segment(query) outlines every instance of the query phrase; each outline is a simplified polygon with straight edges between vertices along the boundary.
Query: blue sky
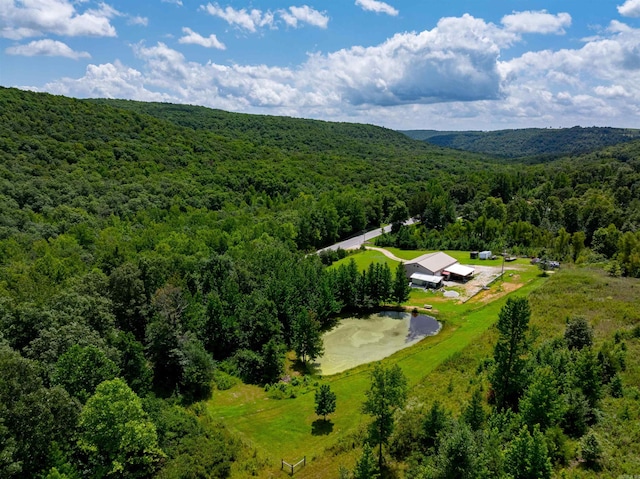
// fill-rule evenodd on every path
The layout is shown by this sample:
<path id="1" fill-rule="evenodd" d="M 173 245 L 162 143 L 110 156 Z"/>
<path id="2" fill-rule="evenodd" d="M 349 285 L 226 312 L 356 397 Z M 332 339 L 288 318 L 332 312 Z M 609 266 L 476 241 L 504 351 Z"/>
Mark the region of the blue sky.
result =
<path id="1" fill-rule="evenodd" d="M 528 127 L 612 126 L 640 128 L 640 0 L 598 1 L 453 0 L 425 1 L 389 0 L 216 1 L 186 0 L 105 1 L 79 0 L 0 0 L 0 84 L 82 98 L 103 97 L 196 104 L 233 111 L 377 124 L 397 129 L 483 130 Z"/>

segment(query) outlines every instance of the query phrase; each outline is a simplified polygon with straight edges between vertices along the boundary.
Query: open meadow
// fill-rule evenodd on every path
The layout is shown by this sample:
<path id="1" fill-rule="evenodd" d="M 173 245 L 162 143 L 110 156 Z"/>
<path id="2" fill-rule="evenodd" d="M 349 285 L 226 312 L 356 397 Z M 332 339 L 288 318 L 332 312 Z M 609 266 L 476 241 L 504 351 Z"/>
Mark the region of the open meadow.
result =
<path id="1" fill-rule="evenodd" d="M 297 476 L 308 478 L 336 478 L 340 465 L 353 466 L 368 417 L 360 413 L 372 366 L 368 364 L 325 378 L 314 377 L 314 383 L 328 383 L 337 395 L 337 408 L 329 427 L 318 427 L 321 422 L 313 413 L 313 385 L 293 399 L 271 400 L 260 387 L 243 385 L 217 392 L 208 404 L 209 414 L 222 420 L 254 449 L 254 455 L 237 462 L 233 477 L 242 477 L 253 471 L 261 477 L 280 477 L 280 458 L 292 462 L 306 456 L 308 465 Z M 411 403 L 416 407 L 429 406 L 436 397 L 457 416 L 468 402 L 475 387 L 488 390 L 489 384 L 477 375 L 483 361 L 491 356 L 497 335 L 493 325 L 512 288 L 507 278 L 461 306 L 452 302 L 439 308 L 438 318 L 445 324 L 441 332 L 387 358 L 382 363 L 399 365 L 409 381 Z M 523 271 L 514 294 L 529 297 L 532 309 L 531 325 L 538 344 L 562 334 L 568 317 L 583 315 L 594 324 L 596 346 L 612 338 L 615 332 L 629 331 L 640 323 L 640 282 L 636 279 L 607 277 L 601 270 L 570 267 L 544 278 L 537 269 L 530 267 Z M 640 339 L 627 341 L 629 351 L 627 369 L 622 375 L 626 391 L 624 398 L 606 398 L 603 404 L 604 419 L 595 429 L 604 438 L 605 466 L 612 477 L 637 471 L 640 466 L 640 389 Z M 576 462 L 563 467 L 574 477 L 601 477 L 579 468 Z M 620 449 L 636 451 L 634 455 L 619 456 Z M 579 444 L 572 440 L 566 446 L 577 452 Z M 417 302 L 415 290 L 409 302 Z"/>
<path id="2" fill-rule="evenodd" d="M 344 456 L 343 460 L 351 468 L 353 460 L 350 454 L 369 419 L 360 412 L 373 364 L 369 363 L 329 377 L 314 377 L 310 386 L 301 389 L 296 398 L 286 399 L 271 399 L 265 390 L 257 386 L 239 385 L 225 391 L 215 391 L 207 405 L 209 413 L 213 418 L 222 420 L 232 431 L 237 432 L 256 454 L 235 464 L 234 477 L 245 477 L 248 472 L 260 470 L 260 477 L 273 477 L 278 474 L 281 458 L 291 463 L 307 456 L 307 465 L 300 477 L 336 477 L 340 461 L 331 458 L 337 453 Z M 430 374 L 448 360 L 459 355 L 468 347 L 474 344 L 495 323 L 500 309 L 510 294 L 529 295 L 547 281 L 536 267 L 522 264 L 522 272 L 517 277 L 505 275 L 504 281 L 496 281 L 488 289 L 462 304 L 454 299 L 430 296 L 434 293 L 414 289 L 406 306 L 423 306 L 428 301 L 434 305 L 430 312 L 444 325 L 439 334 L 424 339 L 413 346 L 402 350 L 383 360 L 383 364 L 398 364 L 409 381 L 412 391 L 429 381 Z M 328 383 L 337 396 L 337 411 L 330 416 L 332 426 L 320 429 L 314 410 L 315 383 Z M 360 269 L 365 269 L 371 261 L 384 256 L 376 251 L 364 251 L 353 255 Z"/>

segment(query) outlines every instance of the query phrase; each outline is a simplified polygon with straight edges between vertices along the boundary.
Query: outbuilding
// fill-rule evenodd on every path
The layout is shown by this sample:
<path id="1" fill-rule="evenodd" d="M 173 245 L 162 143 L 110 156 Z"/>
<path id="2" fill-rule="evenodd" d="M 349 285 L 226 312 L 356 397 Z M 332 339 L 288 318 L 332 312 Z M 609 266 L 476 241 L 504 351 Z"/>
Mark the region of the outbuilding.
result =
<path id="1" fill-rule="evenodd" d="M 475 271 L 474 268 L 457 263 L 450 266 L 445 270 L 442 271 L 442 274 L 445 278 L 453 280 L 459 280 L 465 282 L 472 278 Z"/>
<path id="2" fill-rule="evenodd" d="M 482 260 L 487 260 L 491 258 L 492 256 L 492 252 L 488 250 L 487 251 L 483 251 L 479 253 L 478 257 Z"/>
<path id="3" fill-rule="evenodd" d="M 443 277 L 441 276 L 427 275 L 419 273 L 413 273 L 410 278 L 412 286 L 415 286 L 435 289 L 442 286 Z"/>

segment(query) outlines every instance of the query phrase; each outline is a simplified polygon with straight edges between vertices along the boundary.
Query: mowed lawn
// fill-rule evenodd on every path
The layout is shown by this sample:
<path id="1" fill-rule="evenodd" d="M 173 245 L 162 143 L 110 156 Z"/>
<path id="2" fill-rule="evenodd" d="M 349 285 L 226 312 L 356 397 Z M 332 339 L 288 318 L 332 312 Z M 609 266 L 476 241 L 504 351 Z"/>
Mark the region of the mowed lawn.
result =
<path id="1" fill-rule="evenodd" d="M 337 268 L 342 265 L 347 265 L 353 257 L 359 271 L 366 270 L 371 263 L 386 263 L 394 274 L 397 267 L 398 262 L 391 259 L 384 255 L 382 252 L 374 250 L 358 250 L 358 251 L 332 264 L 329 268 Z"/>
<path id="2" fill-rule="evenodd" d="M 329 384 L 337 396 L 337 410 L 330 417 L 332 424 L 330 433 L 314 433 L 314 422 L 318 419 L 314 413 L 314 394 L 313 390 L 292 399 L 281 400 L 269 399 L 261 387 L 246 385 L 238 385 L 226 391 L 216 391 L 208 404 L 208 410 L 212 417 L 222 420 L 230 429 L 239 434 L 248 445 L 256 450 L 260 458 L 269 464 L 264 473 L 265 477 L 269 477 L 280 469 L 280 460 L 295 461 L 305 456 L 311 464 L 321 458 L 328 448 L 353 441 L 353 435 L 369 423 L 371 419 L 360 412 L 370 381 L 370 373 L 374 364 L 369 364 L 319 380 Z M 442 331 L 437 336 L 426 338 L 415 346 L 400 351 L 382 361 L 385 365 L 399 364 L 412 387 L 420 383 L 427 375 L 448 358 L 461 351 L 497 321 L 498 313 L 511 289 L 498 284 L 490 288 L 496 299 L 491 301 L 480 299 L 454 306 L 449 302 L 442 315 L 436 315 L 444 324 Z M 537 269 L 529 266 L 512 286 L 520 288 L 513 294 L 527 295 L 543 283 L 545 279 L 539 276 Z M 360 269 L 367 268 L 369 262 L 388 258 L 376 251 L 367 251 L 354 255 Z M 236 464 L 235 477 L 242 477 L 247 475 L 241 464 Z"/>

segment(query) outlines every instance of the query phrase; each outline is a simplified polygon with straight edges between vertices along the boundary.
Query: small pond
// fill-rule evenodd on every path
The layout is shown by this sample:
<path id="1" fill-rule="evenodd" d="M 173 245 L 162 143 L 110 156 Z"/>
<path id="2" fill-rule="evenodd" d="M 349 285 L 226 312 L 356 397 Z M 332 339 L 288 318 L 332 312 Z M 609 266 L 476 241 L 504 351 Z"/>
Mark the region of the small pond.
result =
<path id="1" fill-rule="evenodd" d="M 338 373 L 362 364 L 380 360 L 416 343 L 426 336 L 436 335 L 440 330 L 441 325 L 435 318 L 422 314 L 414 315 L 408 312 L 385 311 L 369 315 L 343 319 L 335 328 L 323 335 L 324 347 L 325 351 L 323 356 L 317 360 L 322 375 L 329 375 Z"/>

